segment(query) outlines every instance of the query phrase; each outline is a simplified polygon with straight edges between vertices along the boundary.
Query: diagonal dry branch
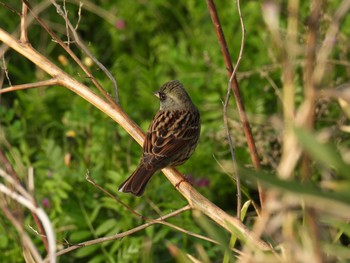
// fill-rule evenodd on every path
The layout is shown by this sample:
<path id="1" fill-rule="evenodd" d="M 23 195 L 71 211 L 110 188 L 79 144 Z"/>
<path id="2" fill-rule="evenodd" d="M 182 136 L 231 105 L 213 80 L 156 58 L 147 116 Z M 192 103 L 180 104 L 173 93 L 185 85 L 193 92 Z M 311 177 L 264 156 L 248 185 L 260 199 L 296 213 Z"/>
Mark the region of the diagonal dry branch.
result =
<path id="1" fill-rule="evenodd" d="M 141 130 L 127 115 L 117 104 L 113 104 L 103 99 L 92 91 L 87 87 L 66 73 L 33 48 L 31 45 L 19 42 L 4 30 L 0 28 L 0 40 L 25 57 L 39 67 L 57 81 L 58 85 L 65 87 L 72 91 L 87 101 L 106 114 L 119 124 L 141 145 L 143 142 L 144 134 Z M 188 183 L 184 181 L 176 189 L 185 197 L 192 209 L 197 209 L 206 215 L 218 224 L 232 233 L 232 227 L 236 229 L 241 235 L 242 239 L 262 250 L 271 250 L 271 247 L 265 242 L 258 238 L 238 219 L 228 214 L 200 194 Z M 182 180 L 182 175 L 175 169 L 167 168 L 162 170 L 170 182 L 175 186 Z"/>

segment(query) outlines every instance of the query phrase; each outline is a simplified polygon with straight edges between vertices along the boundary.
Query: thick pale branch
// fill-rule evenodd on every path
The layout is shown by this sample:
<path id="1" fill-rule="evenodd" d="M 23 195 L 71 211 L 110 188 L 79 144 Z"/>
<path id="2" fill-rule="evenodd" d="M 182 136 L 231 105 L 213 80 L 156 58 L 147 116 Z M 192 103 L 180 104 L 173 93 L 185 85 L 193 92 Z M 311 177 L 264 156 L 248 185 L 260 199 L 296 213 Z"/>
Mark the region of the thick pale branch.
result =
<path id="1" fill-rule="evenodd" d="M 143 144 L 144 134 L 141 130 L 122 110 L 118 105 L 107 102 L 93 92 L 87 87 L 67 74 L 30 46 L 19 42 L 6 32 L 0 28 L 0 40 L 27 58 L 58 81 L 58 84 L 64 86 L 80 96 L 92 104 L 100 110 L 109 116 L 123 127 L 139 144 Z M 271 250 L 271 247 L 266 243 L 258 238 L 238 219 L 229 215 L 201 195 L 188 183 L 183 182 L 177 187 L 178 191 L 185 197 L 193 209 L 197 209 L 209 217 L 224 228 L 231 232 L 233 227 L 236 228 L 249 243 L 254 244 L 262 250 Z M 175 186 L 182 178 L 181 174 L 175 169 L 166 168 L 162 170 L 170 182 Z"/>

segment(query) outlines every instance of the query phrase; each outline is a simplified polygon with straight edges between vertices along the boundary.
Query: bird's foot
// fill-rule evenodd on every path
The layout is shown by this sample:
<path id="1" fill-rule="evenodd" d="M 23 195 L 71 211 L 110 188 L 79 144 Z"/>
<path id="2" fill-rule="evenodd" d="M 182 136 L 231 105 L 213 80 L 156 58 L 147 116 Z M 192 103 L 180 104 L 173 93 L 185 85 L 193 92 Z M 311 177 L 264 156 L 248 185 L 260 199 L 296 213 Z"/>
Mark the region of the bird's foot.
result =
<path id="1" fill-rule="evenodd" d="M 175 188 L 178 188 L 179 187 L 181 183 L 186 182 L 190 184 L 191 186 L 193 185 L 192 178 L 193 180 L 192 176 L 188 175 L 190 176 L 184 176 L 175 186 Z"/>

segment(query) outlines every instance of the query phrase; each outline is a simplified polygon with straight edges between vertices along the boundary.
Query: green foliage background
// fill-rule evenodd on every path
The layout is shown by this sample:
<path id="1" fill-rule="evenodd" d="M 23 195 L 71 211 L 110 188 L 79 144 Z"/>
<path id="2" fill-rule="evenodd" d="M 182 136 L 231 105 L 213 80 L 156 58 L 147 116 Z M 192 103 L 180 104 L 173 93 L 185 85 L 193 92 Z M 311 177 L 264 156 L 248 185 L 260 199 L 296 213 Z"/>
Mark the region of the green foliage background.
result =
<path id="1" fill-rule="evenodd" d="M 0 95 L 0 125 L 11 147 L 5 150 L 21 178 L 25 181 L 28 166 L 34 168 L 36 196 L 39 203 L 44 206 L 52 221 L 62 248 L 66 241 L 76 243 L 125 231 L 143 222 L 84 180 L 88 170 L 93 179 L 146 217 L 156 218 L 186 204 L 185 200 L 181 197 L 160 172 L 154 176 L 142 198 L 117 193 L 117 186 L 130 175 L 137 165 L 141 154 L 140 148 L 121 127 L 84 100 L 62 87 L 43 87 Z M 202 113 L 202 131 L 199 145 L 193 157 L 179 170 L 201 181 L 194 185 L 202 194 L 230 213 L 235 214 L 235 185 L 228 173 L 230 158 L 222 121 L 222 105 L 227 87 L 227 74 L 205 1 L 164 1 L 160 0 L 116 1 L 94 1 L 96 7 L 91 10 L 83 6 L 78 32 L 94 55 L 108 68 L 117 79 L 121 106 L 130 117 L 145 130 L 158 108 L 158 101 L 151 93 L 169 79 L 181 80 Z M 281 67 L 278 63 L 279 54 L 275 50 L 262 18 L 260 1 L 243 1 L 242 8 L 247 33 L 244 54 L 239 70 L 239 81 L 246 108 L 251 117 L 253 130 L 267 170 L 273 171 L 274 166 L 271 160 L 278 158 L 279 144 L 279 129 L 270 125 L 269 118 L 281 116 L 281 104 L 271 83 L 281 86 Z M 173 262 L 164 239 L 191 254 L 196 254 L 196 245 L 201 244 L 213 261 L 222 257 L 222 251 L 218 247 L 163 226 L 156 225 L 124 239 L 79 249 L 60 257 L 60 262 Z M 92 87 L 88 79 L 35 21 L 28 29 L 30 43 L 51 60 L 82 82 Z M 235 1 L 224 1 L 216 2 L 233 61 L 237 58 L 240 46 L 241 32 Z M 10 79 L 13 85 L 38 81 L 49 77 L 11 49 L 5 55 Z M 0 214 L 0 255 L 7 262 L 22 262 L 19 235 Z M 235 108 L 231 102 L 229 115 L 238 161 L 242 167 L 251 164 Z M 40 15 L 62 39 L 66 41 L 64 20 L 57 15 L 53 6 L 48 6 Z M 9 32 L 18 32 L 20 18 L 4 6 L 0 6 L 0 27 Z M 336 103 L 328 102 L 327 109 L 318 124 L 320 128 L 331 127 L 343 116 Z M 348 79 L 349 67 L 334 65 L 324 86 L 333 86 Z M 168 221 L 197 233 L 204 233 L 203 229 L 194 223 L 191 213 L 187 212 Z M 347 41 L 350 21 L 348 17 L 341 28 L 344 38 L 332 56 L 336 59 L 349 59 Z M 91 65 L 90 70 L 110 94 L 114 94 L 111 83 L 97 67 Z M 78 2 L 70 1 L 66 5 L 69 19 L 75 24 L 78 20 Z M 257 201 L 256 192 L 247 182 L 244 187 L 245 191 L 244 201 L 251 197 Z M 337 143 L 348 143 L 348 137 L 342 133 L 336 133 Z M 301 3 L 304 17 L 300 17 L 300 24 L 306 20 L 308 2 Z M 21 1 L 12 1 L 11 6 L 20 13 Z M 30 214 L 25 217 L 26 226 L 35 226 Z M 84 62 L 86 58 L 72 43 L 71 47 Z M 296 101 L 302 101 L 302 87 L 298 86 Z M 333 13 L 336 4 L 327 4 L 326 12 Z M 99 10 L 105 10 L 111 17 L 98 15 Z M 70 166 L 64 160 L 68 153 L 71 157 Z M 40 238 L 36 238 L 37 244 L 44 252 Z M 301 85 L 302 76 L 295 81 Z M 221 233 L 225 238 L 229 238 L 227 234 Z"/>

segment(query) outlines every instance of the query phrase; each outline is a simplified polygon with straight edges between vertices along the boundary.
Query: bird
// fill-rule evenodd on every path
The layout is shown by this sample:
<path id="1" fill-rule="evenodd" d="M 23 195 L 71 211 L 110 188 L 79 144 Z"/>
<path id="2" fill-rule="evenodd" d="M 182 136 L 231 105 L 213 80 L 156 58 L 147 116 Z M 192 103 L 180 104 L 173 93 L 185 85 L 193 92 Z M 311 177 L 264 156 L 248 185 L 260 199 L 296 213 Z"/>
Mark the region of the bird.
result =
<path id="1" fill-rule="evenodd" d="M 175 167 L 181 165 L 191 157 L 197 145 L 199 139 L 201 126 L 200 117 L 200 113 L 183 86 L 179 80 L 171 80 L 162 85 L 159 91 L 154 92 L 154 95 L 157 96 L 160 102 L 160 107 L 149 126 L 143 145 L 143 153 L 139 164 L 135 171 L 119 187 L 119 192 L 130 193 L 136 196 L 140 196 L 144 193 L 146 186 L 153 174 L 157 171 L 167 167 Z"/>

